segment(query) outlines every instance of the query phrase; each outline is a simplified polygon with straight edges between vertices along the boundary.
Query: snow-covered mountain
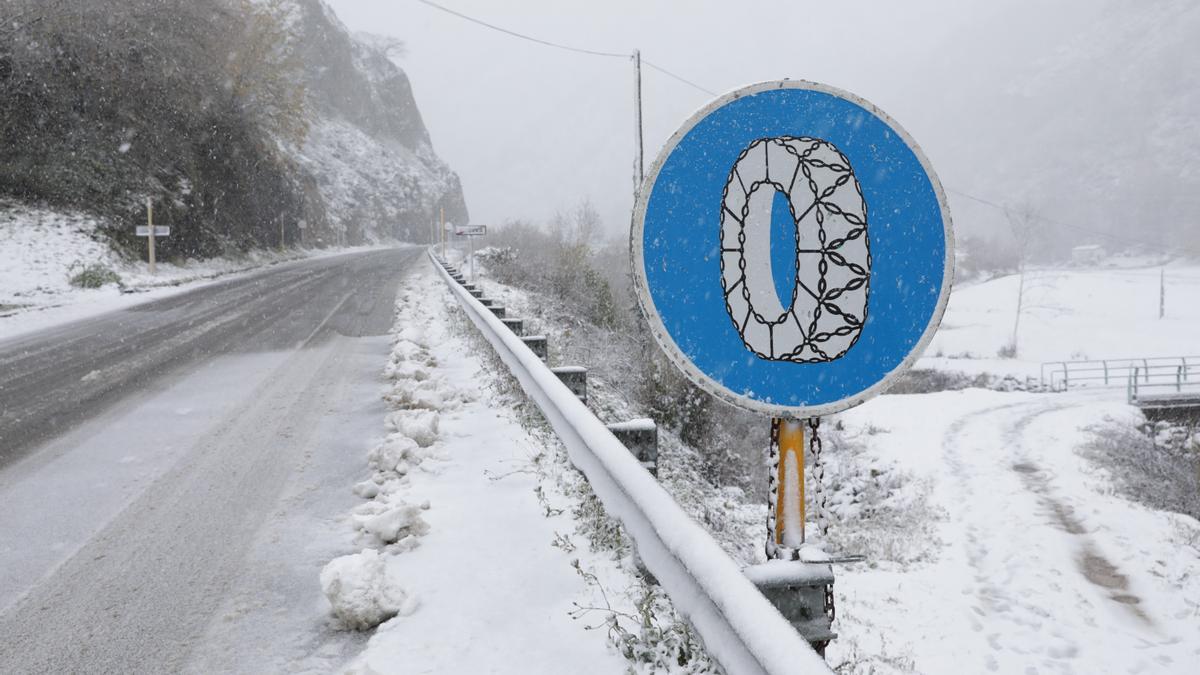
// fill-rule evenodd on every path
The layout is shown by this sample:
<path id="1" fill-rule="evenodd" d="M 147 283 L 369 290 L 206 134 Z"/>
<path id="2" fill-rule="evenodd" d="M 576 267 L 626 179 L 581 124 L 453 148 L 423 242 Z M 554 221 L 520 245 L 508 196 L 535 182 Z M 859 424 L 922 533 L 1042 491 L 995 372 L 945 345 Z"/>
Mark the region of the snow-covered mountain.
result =
<path id="1" fill-rule="evenodd" d="M 390 60 L 388 51 L 395 45 L 369 35 L 352 35 L 322 0 L 293 0 L 293 47 L 302 63 L 312 122 L 305 142 L 291 152 L 305 174 L 310 217 L 305 237 L 309 241 L 370 241 L 388 237 L 411 241 L 427 239 L 432 221 L 444 210 L 446 221 L 464 223 L 469 219 L 458 176 L 435 154 L 406 74 Z"/>

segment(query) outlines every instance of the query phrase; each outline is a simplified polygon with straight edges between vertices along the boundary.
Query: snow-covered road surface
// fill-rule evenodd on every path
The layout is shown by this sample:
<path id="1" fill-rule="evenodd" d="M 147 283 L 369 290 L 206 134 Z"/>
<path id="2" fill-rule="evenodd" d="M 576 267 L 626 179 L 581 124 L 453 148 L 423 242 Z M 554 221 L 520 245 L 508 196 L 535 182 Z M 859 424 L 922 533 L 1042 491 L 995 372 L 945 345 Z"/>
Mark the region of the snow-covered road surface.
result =
<path id="1" fill-rule="evenodd" d="M 345 332 L 349 324 L 373 312 L 378 323 L 390 319 L 391 301 L 377 297 L 381 283 L 393 294 L 399 270 L 416 255 L 416 249 L 379 251 L 308 260 L 221 282 L 92 318 L 27 334 L 0 343 L 0 468 L 12 462 L 38 443 L 58 435 L 124 397 L 150 387 L 157 379 L 216 354 L 291 349 L 324 333 Z"/>
<path id="2" fill-rule="evenodd" d="M 940 549 L 932 563 L 912 565 L 910 569 L 853 570 L 840 581 L 840 591 L 849 595 L 843 606 L 843 628 L 865 639 L 873 626 L 888 626 L 893 651 L 910 654 L 916 673 L 1192 673 L 1200 659 L 1200 568 L 1194 552 L 1183 551 L 1171 515 L 1152 511 L 1111 494 L 1104 475 L 1075 452 L 1087 439 L 1085 428 L 1110 416 L 1129 417 L 1132 410 L 1100 393 L 1046 395 L 969 390 L 917 396 L 885 396 L 845 416 L 851 429 L 868 422 L 879 428 L 870 442 L 874 451 L 935 482 L 931 496 L 946 518 L 938 529 Z"/>
<path id="3" fill-rule="evenodd" d="M 360 637 L 333 630 L 315 577 L 322 564 L 339 551 L 344 513 L 355 501 L 343 486 L 352 481 L 365 445 L 376 432 L 383 408 L 378 396 L 396 288 L 419 252 L 399 249 L 319 259 L 211 286 L 0 345 L 0 404 L 5 413 L 0 424 L 0 633 L 0 672 L 330 671 L 351 656 Z"/>

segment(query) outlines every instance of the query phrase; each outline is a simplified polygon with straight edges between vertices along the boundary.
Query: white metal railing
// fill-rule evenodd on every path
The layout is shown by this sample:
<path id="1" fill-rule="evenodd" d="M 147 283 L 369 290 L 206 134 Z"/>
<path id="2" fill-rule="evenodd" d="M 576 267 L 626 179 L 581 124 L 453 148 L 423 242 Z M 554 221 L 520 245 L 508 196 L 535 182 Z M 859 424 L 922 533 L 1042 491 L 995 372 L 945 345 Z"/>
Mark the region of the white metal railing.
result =
<path id="1" fill-rule="evenodd" d="M 702 527 L 693 521 L 602 422 L 544 364 L 503 322 L 452 278 L 431 250 L 428 254 L 469 318 L 486 338 L 565 445 L 573 464 L 584 473 L 608 513 L 619 520 L 636 544 L 639 556 L 679 610 L 698 632 L 710 654 L 732 675 L 765 673 L 798 675 L 833 672 Z"/>
<path id="2" fill-rule="evenodd" d="M 1041 364 L 1040 379 L 1043 387 L 1056 391 L 1079 387 L 1114 387 L 1129 386 L 1131 376 L 1136 371 L 1140 384 L 1173 386 L 1177 381 L 1200 381 L 1200 356 L 1179 356 L 1175 357 L 1157 357 L 1046 362 Z"/>

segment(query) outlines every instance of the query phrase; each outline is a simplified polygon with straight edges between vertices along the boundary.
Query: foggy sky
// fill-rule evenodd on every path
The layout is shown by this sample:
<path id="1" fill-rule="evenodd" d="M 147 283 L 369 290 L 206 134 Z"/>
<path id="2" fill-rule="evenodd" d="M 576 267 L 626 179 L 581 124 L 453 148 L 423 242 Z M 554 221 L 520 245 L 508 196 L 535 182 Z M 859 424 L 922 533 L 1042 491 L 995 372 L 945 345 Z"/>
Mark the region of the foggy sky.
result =
<path id="1" fill-rule="evenodd" d="M 624 52 L 640 47 L 644 57 L 718 93 L 761 80 L 786 78 L 814 80 L 854 92 L 880 106 L 909 131 L 928 155 L 945 185 L 1007 199 L 1024 184 L 1015 179 L 996 180 L 993 156 L 981 163 L 981 139 L 1013 133 L 1004 118 L 1020 118 L 1029 94 L 1014 86 L 1071 45 L 1083 29 L 1103 19 L 1111 3 L 1080 0 L 1046 3 L 1024 0 L 952 2 L 654 2 L 623 0 L 602 3 L 537 0 L 501 4 L 484 0 L 446 0 L 440 4 L 512 30 L 589 49 Z M 513 219 L 543 221 L 587 197 L 597 206 L 612 234 L 628 229 L 633 189 L 634 126 L 632 64 L 627 60 L 574 54 L 509 37 L 411 0 L 328 0 L 349 28 L 398 37 L 407 43 L 408 53 L 396 61 L 408 74 L 437 152 L 460 174 L 474 223 L 496 224 Z M 712 97 L 648 69 L 643 84 L 647 169 L 665 141 L 688 116 Z M 952 196 L 957 222 L 979 210 L 978 204 L 957 204 Z M 1010 173 L 1022 171 L 1017 157 Z"/>

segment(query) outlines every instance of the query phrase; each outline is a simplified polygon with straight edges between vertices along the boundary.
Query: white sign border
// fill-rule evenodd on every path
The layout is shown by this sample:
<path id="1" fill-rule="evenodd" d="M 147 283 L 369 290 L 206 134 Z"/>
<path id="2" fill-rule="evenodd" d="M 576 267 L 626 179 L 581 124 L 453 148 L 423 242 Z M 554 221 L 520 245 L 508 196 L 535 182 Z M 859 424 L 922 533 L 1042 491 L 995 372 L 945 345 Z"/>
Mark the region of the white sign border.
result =
<path id="1" fill-rule="evenodd" d="M 731 405 L 776 417 L 801 419 L 828 415 L 854 407 L 885 391 L 895 380 L 912 367 L 928 345 L 940 324 L 950 296 L 954 277 L 954 240 L 953 225 L 947 198 L 938 177 L 924 153 L 905 129 L 878 107 L 851 93 L 828 85 L 804 80 L 778 80 L 755 83 L 733 90 L 708 103 L 690 116 L 670 138 L 659 153 L 646 176 L 637 196 L 630 231 L 630 254 L 636 294 L 639 306 L 650 327 L 653 336 L 668 358 L 688 379 L 719 399 Z M 942 216 L 946 247 L 941 290 L 935 309 L 921 337 L 901 363 L 872 386 L 856 394 L 832 402 L 810 406 L 791 406 L 767 403 L 732 391 L 697 368 L 678 346 L 667 331 L 650 294 L 644 268 L 644 220 L 649 198 L 660 170 L 683 137 L 711 112 L 734 100 L 761 92 L 787 88 L 813 90 L 848 100 L 869 111 L 890 127 L 914 153 L 929 179 L 937 197 Z"/>

